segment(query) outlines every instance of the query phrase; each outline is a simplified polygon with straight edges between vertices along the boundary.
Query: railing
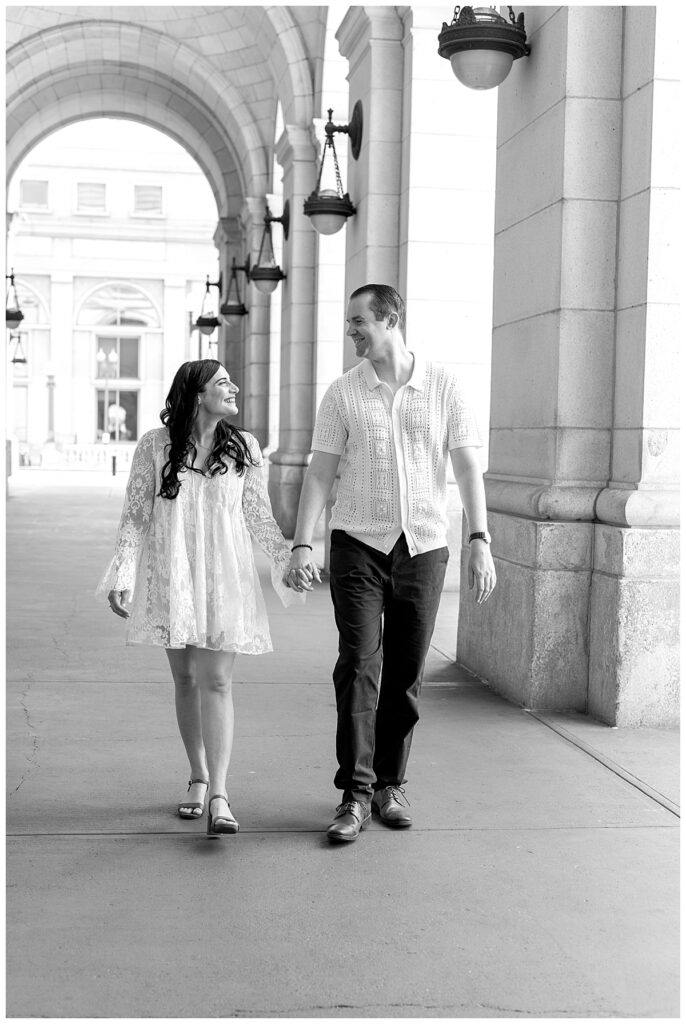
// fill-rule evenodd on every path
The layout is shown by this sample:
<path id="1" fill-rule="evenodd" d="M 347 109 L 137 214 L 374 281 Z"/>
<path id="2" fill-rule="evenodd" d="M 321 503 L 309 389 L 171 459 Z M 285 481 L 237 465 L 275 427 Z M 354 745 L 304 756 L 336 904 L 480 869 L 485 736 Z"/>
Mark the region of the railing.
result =
<path id="1" fill-rule="evenodd" d="M 96 468 L 109 467 L 113 457 L 116 457 L 118 469 L 129 468 L 135 448 L 135 444 L 119 445 L 121 444 L 100 444 L 83 444 L 61 445 L 59 449 L 66 465 L 75 466 L 92 466 Z"/>
<path id="2" fill-rule="evenodd" d="M 111 443 L 71 444 L 60 443 L 47 445 L 31 445 L 19 442 L 18 461 L 20 466 L 25 466 L 59 468 L 110 469 L 115 457 L 117 471 L 129 470 L 136 443 L 126 444 Z"/>

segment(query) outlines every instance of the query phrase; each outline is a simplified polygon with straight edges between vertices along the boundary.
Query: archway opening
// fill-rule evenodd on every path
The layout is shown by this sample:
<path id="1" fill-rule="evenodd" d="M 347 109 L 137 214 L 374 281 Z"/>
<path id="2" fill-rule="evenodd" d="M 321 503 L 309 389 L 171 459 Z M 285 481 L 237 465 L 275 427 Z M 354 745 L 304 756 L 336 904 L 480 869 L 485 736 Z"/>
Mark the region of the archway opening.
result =
<path id="1" fill-rule="evenodd" d="M 218 255 L 214 241 L 218 217 L 217 201 L 203 171 L 183 147 L 159 130 L 136 121 L 117 118 L 94 118 L 66 124 L 41 140 L 20 163 L 8 189 L 9 264 L 14 268 L 20 296 L 31 295 L 43 311 L 41 318 L 27 317 L 18 330 L 27 363 L 13 363 L 11 346 L 8 355 L 8 434 L 16 439 L 21 463 L 41 464 L 49 444 L 52 459 L 100 464 L 104 442 L 132 446 L 144 431 L 159 424 L 159 414 L 172 373 L 185 359 L 217 354 L 217 335 L 207 339 L 191 329 L 204 298 L 206 277 L 218 279 Z"/>

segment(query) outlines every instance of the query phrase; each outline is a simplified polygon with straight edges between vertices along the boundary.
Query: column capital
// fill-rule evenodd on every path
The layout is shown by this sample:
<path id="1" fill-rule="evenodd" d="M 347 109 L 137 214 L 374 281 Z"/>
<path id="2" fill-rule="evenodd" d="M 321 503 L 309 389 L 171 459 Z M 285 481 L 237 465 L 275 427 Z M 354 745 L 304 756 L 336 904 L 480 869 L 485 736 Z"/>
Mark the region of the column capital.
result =
<path id="1" fill-rule="evenodd" d="M 252 229 L 257 225 L 262 225 L 266 209 L 265 197 L 257 197 L 245 196 L 243 202 L 240 215 L 240 220 L 243 227 L 247 232 Z"/>
<path id="2" fill-rule="evenodd" d="M 310 162 L 315 162 L 318 154 L 318 144 L 311 124 L 306 127 L 290 124 L 285 126 L 283 131 L 276 143 L 275 150 L 275 155 L 280 166 L 287 170 L 291 164 L 299 161 Z"/>
<path id="3" fill-rule="evenodd" d="M 239 243 L 241 234 L 241 227 L 240 216 L 219 217 L 213 238 L 215 246 L 220 249 L 222 245 L 230 245 Z"/>
<path id="4" fill-rule="evenodd" d="M 441 19 L 436 17 L 436 7 L 412 6 L 398 6 L 396 9 L 401 19 L 406 32 L 411 29 L 416 30 L 434 30 L 437 38 L 445 18 Z M 446 8 L 445 15 L 449 15 L 449 11 Z"/>
<path id="5" fill-rule="evenodd" d="M 403 23 L 395 6 L 354 6 L 349 8 L 336 33 L 341 55 L 347 58 L 351 66 L 355 65 L 360 58 L 366 45 L 374 40 L 398 42 L 403 39 L 404 31 Z"/>

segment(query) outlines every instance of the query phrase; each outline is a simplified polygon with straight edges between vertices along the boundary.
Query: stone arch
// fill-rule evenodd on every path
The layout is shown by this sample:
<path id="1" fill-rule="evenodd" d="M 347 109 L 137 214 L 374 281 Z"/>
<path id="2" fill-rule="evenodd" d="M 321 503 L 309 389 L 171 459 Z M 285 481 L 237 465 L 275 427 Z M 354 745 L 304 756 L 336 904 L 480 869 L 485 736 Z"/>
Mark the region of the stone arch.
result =
<path id="1" fill-rule="evenodd" d="M 193 49 L 150 28 L 104 20 L 93 20 L 51 27 L 22 40 L 9 50 L 7 60 L 8 75 L 7 168 L 11 177 L 22 158 L 40 139 L 58 127 L 87 116 L 127 116 L 165 131 L 191 153 L 206 173 L 217 200 L 220 217 L 236 211 L 232 196 L 266 192 L 270 182 L 270 170 L 260 135 L 249 110 L 237 90 Z"/>
<path id="2" fill-rule="evenodd" d="M 276 95 L 280 98 L 285 123 L 308 127 L 314 115 L 313 100 L 313 77 L 310 60 L 306 51 L 300 30 L 287 6 L 273 6 L 248 9 L 247 19 L 252 25 L 260 51 L 273 76 Z"/>

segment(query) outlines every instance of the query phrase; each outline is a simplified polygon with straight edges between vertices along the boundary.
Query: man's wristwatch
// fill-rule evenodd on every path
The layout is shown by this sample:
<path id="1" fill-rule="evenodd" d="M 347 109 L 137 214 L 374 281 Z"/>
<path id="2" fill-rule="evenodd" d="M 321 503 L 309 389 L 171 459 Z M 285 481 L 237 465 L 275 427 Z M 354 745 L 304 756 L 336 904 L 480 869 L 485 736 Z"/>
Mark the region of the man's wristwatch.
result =
<path id="1" fill-rule="evenodd" d="M 477 532 L 469 534 L 469 544 L 474 540 L 481 540 L 488 544 L 492 543 L 491 542 L 491 535 L 487 532 Z"/>

